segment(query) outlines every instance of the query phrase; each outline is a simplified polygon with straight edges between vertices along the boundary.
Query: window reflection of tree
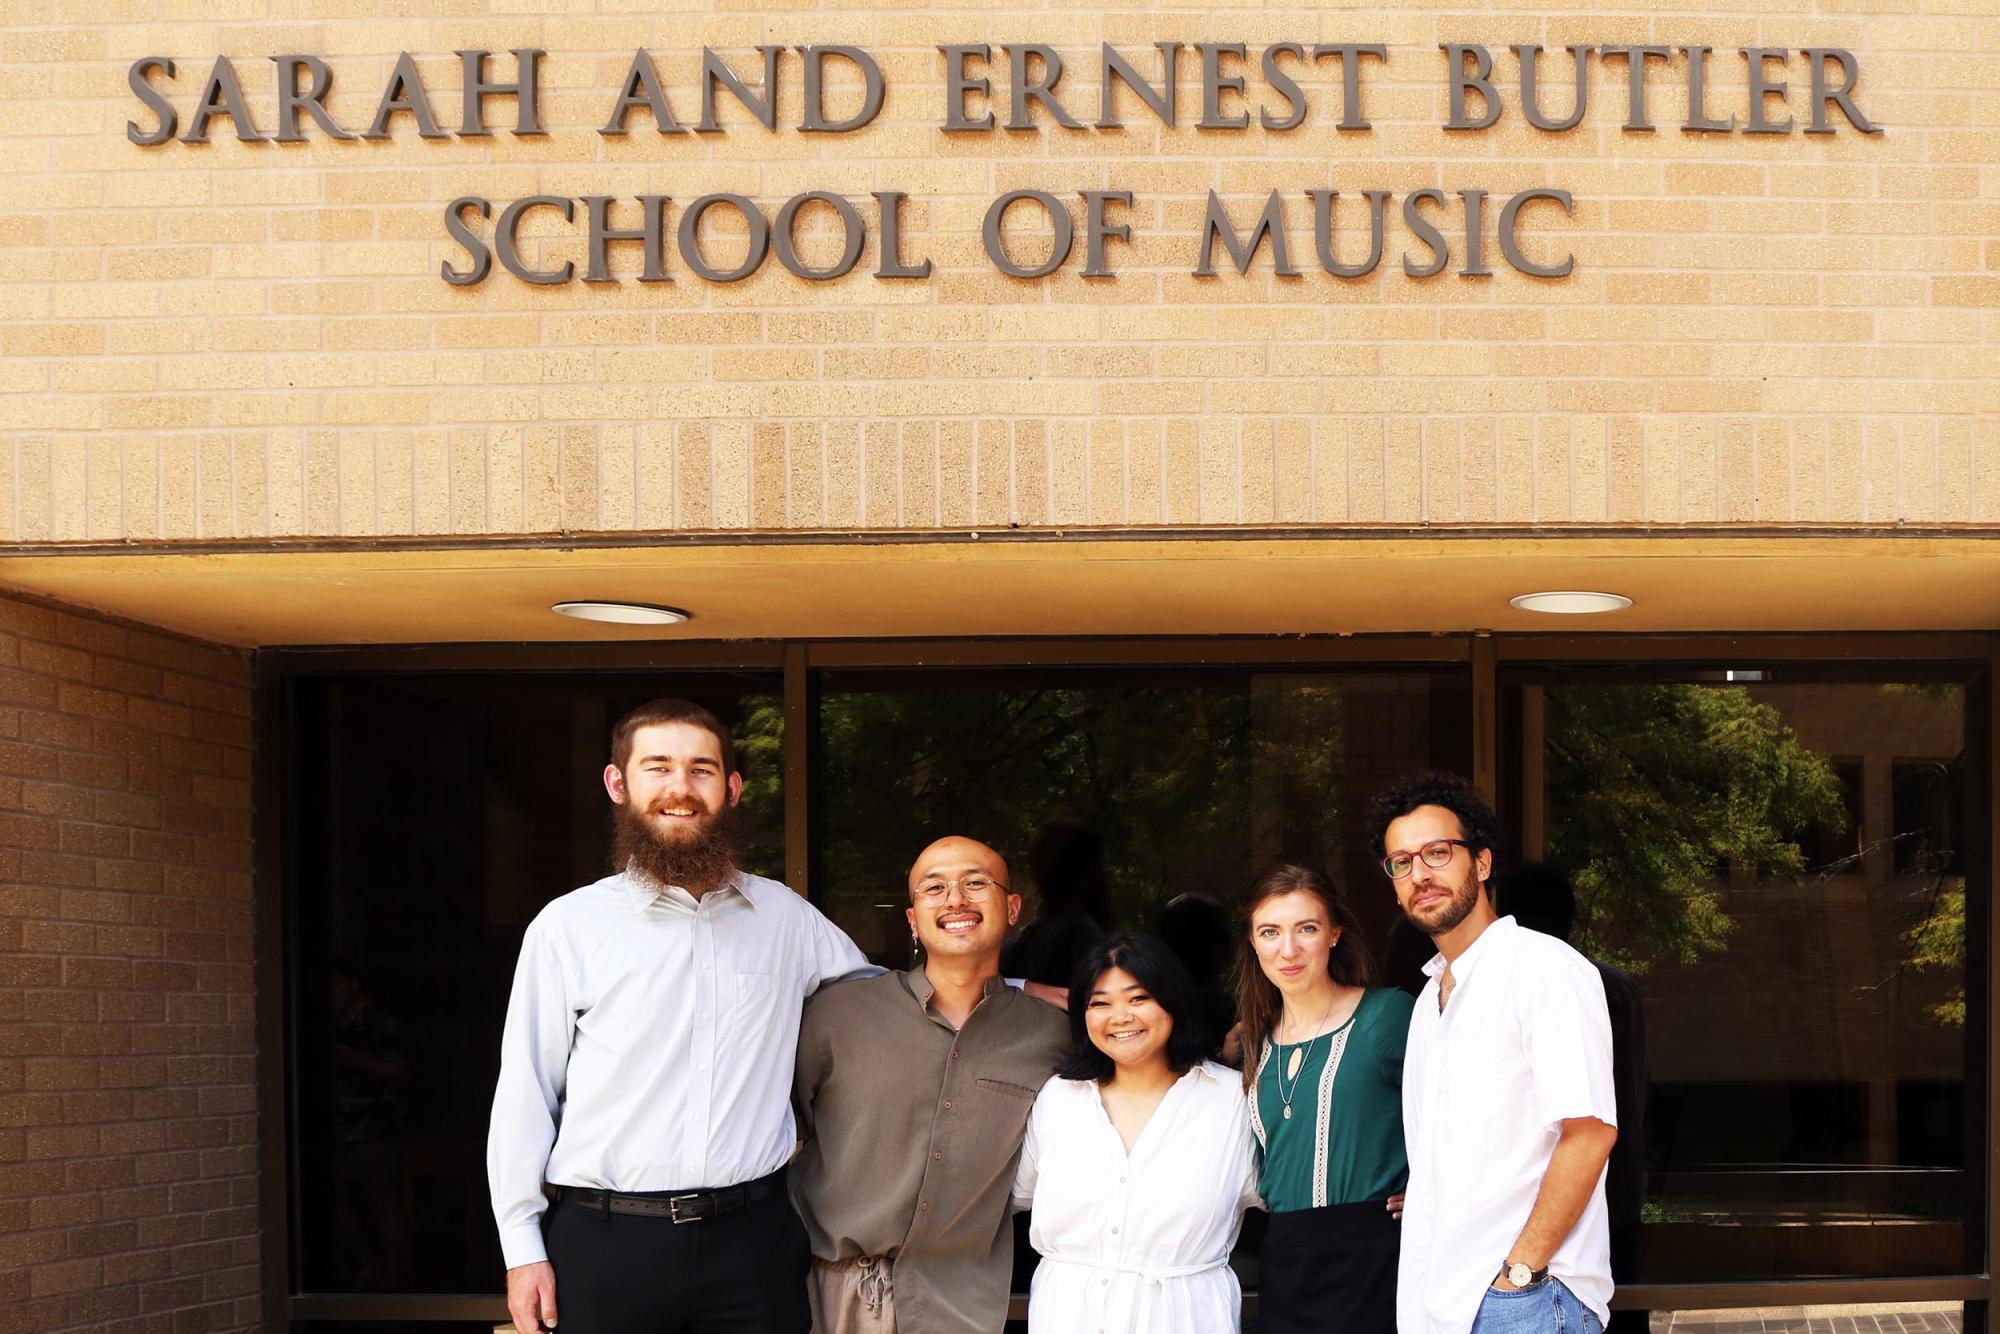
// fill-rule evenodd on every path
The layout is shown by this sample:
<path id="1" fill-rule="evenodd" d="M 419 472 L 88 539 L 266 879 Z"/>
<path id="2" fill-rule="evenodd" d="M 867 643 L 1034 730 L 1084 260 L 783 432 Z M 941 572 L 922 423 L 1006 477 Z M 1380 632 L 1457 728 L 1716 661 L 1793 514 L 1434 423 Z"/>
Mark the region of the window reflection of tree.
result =
<path id="1" fill-rule="evenodd" d="M 1891 753 L 1962 738 L 1963 694 L 1957 685 L 1736 685 L 1680 683 L 1549 687 L 1539 701 L 1543 808 L 1531 817 L 1529 843 L 1577 872 L 1587 947 L 1648 978 L 1648 994 L 1665 998 L 1672 1045 L 1655 1091 L 1650 1156 L 1660 1171 L 1647 1217 L 1664 1229 L 1646 1277 L 1658 1281 L 1757 1272 L 1943 1272 L 1964 1245 L 1964 1046 L 1966 953 L 1964 877 L 1956 872 L 1963 760 L 1890 762 Z"/>
<path id="2" fill-rule="evenodd" d="M 1846 817 L 1841 785 L 1831 762 L 1803 746 L 1773 707 L 1754 701 L 1744 687 L 1666 684 L 1550 690 L 1547 701 L 1549 859 L 1569 870 L 1578 889 L 1580 949 L 1630 971 L 1641 972 L 1657 961 L 1692 963 L 1723 948 L 1732 926 L 1717 883 L 1725 868 L 1796 875 L 1805 869 L 1796 836 L 1810 825 L 1841 829 Z"/>
<path id="3" fill-rule="evenodd" d="M 821 698 L 816 791 L 820 805 L 819 872 L 837 918 L 862 936 L 901 910 L 886 889 L 924 840 L 948 829 L 973 834 L 1008 852 L 1031 918 L 1039 907 L 1028 851 L 1052 820 L 1088 827 L 1102 843 L 1106 902 L 1088 914 L 1106 928 L 1147 924 L 1163 903 L 1180 893 L 1233 894 L 1263 860 L 1285 853 L 1338 862 L 1350 686 L 1324 675 L 1267 673 L 1227 680 L 1149 679 L 1080 684 L 1035 682 L 941 688 L 935 678 L 914 689 L 827 691 Z M 1399 769 L 1426 762 L 1406 741 L 1396 752 Z M 1411 689 L 1405 679 L 1384 677 L 1389 689 Z"/>

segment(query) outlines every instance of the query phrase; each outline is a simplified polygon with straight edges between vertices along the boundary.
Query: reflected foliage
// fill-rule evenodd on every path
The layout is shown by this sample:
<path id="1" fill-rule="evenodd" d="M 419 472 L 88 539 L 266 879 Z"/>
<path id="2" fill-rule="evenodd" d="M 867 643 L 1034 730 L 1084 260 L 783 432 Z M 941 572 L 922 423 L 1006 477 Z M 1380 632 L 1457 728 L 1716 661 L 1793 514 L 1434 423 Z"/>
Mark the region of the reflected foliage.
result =
<path id="1" fill-rule="evenodd" d="M 1163 900 L 1182 891 L 1233 892 L 1257 845 L 1290 835 L 1327 848 L 1334 840 L 1343 719 L 1339 687 L 1277 681 L 1239 685 L 830 693 L 820 701 L 821 868 L 836 896 L 900 891 L 901 876 L 924 840 L 953 831 L 981 838 L 1013 858 L 1016 887 L 1029 888 L 1024 854 L 1038 831 L 1052 819 L 1075 820 L 1102 836 L 1113 919 L 1140 922 Z"/>
<path id="2" fill-rule="evenodd" d="M 744 809 L 742 865 L 754 872 L 779 880 L 785 874 L 783 784 L 784 772 L 782 699 L 774 695 L 748 696 L 741 701 L 742 715 L 731 731 L 744 781 L 742 804 Z"/>
<path id="3" fill-rule="evenodd" d="M 1796 837 L 1812 824 L 1838 829 L 1846 823 L 1839 780 L 1830 761 L 1803 745 L 1773 707 L 1756 702 L 1743 687 L 1682 684 L 1552 689 L 1546 697 L 1551 860 L 1571 870 L 1578 895 L 1578 944 L 1586 953 L 1634 973 L 1662 959 L 1688 964 L 1724 948 L 1732 923 L 1723 905 L 1717 879 L 1731 865 L 1750 872 L 1795 875 L 1805 869 Z"/>
<path id="4" fill-rule="evenodd" d="M 1924 918 L 1904 933 L 1910 967 L 1920 970 L 1940 971 L 1951 977 L 1964 978 L 1967 964 L 1964 877 L 1944 877 L 1938 883 Z M 1946 999 L 1926 1007 L 1933 1020 L 1961 1029 L 1966 1023 L 1965 989 L 1962 980 L 1952 987 Z"/>

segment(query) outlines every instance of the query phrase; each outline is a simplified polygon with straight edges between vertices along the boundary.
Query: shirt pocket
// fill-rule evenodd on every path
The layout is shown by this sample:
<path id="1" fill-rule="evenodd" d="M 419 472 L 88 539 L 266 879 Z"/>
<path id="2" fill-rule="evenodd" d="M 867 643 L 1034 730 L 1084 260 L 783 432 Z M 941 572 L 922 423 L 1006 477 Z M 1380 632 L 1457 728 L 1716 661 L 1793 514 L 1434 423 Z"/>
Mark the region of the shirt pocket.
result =
<path id="1" fill-rule="evenodd" d="M 1024 1131 L 1039 1090 L 1027 1086 L 993 1078 L 980 1077 L 974 1081 L 983 1110 L 982 1116 L 990 1119 L 997 1132 L 1018 1138 Z"/>
<path id="2" fill-rule="evenodd" d="M 993 1092 L 1020 1098 L 1032 1103 L 1039 1093 L 1039 1089 L 991 1078 L 982 1077 L 975 1080 L 977 1087 Z"/>

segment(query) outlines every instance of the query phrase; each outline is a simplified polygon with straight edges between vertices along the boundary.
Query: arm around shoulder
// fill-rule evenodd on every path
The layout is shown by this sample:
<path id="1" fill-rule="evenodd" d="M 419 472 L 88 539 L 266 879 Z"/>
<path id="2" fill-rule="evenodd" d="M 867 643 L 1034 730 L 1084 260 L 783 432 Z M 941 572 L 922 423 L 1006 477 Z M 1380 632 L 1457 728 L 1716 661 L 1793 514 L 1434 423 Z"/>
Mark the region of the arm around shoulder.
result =
<path id="1" fill-rule="evenodd" d="M 828 983 L 882 975 L 886 970 L 870 963 L 848 935 L 815 907 L 801 899 L 797 905 L 805 912 L 810 976 L 806 990 L 808 995 Z"/>

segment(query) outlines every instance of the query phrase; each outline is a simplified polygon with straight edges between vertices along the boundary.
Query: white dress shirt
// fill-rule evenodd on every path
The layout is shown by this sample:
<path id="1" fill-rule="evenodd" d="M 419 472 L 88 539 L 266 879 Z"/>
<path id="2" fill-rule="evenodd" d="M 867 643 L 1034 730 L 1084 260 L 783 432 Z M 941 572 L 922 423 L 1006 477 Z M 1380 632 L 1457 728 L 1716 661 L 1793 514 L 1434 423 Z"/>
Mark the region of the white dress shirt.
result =
<path id="1" fill-rule="evenodd" d="M 1455 985 L 1441 1014 L 1438 1003 L 1441 954 L 1425 966 L 1430 979 L 1416 1004 L 1405 1053 L 1403 1110 L 1410 1171 L 1403 1221 L 1398 1290 L 1398 1334 L 1466 1334 L 1531 1212 L 1566 1118 L 1591 1117 L 1616 1126 L 1611 1034 L 1602 982 L 1594 965 L 1566 944 L 1500 917 L 1450 965 Z M 1601 1173 L 1580 1219 L 1549 1262 L 1549 1271 L 1605 1322 L 1612 1288 L 1604 1181 Z"/>
<path id="2" fill-rule="evenodd" d="M 1245 1208 L 1259 1204 L 1249 1108 L 1238 1073 L 1206 1061 L 1185 1073 L 1165 1096 L 1128 1154 L 1093 1081 L 1048 1080 L 1031 1111 L 1014 1190 L 1016 1209 L 1032 1207 L 1030 1241 L 1043 1258 L 1033 1277 L 1028 1318 L 1030 1334 L 1220 1334 L 1240 1327 L 1241 1298 L 1238 1280 L 1228 1264 Z"/>
<path id="3" fill-rule="evenodd" d="M 626 872 L 576 890 L 548 904 L 527 928 L 507 1013 L 488 1143 L 489 1185 L 507 1267 L 543 1260 L 543 1182 L 635 1192 L 725 1187 L 756 1179 L 785 1165 L 797 1143 L 790 1099 L 802 1002 L 824 982 L 875 973 L 850 938 L 783 884 L 746 874 L 700 898 Z"/>

